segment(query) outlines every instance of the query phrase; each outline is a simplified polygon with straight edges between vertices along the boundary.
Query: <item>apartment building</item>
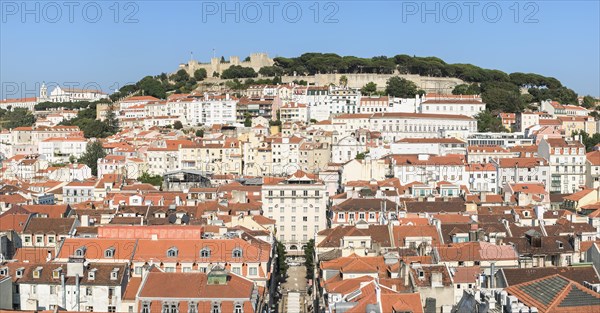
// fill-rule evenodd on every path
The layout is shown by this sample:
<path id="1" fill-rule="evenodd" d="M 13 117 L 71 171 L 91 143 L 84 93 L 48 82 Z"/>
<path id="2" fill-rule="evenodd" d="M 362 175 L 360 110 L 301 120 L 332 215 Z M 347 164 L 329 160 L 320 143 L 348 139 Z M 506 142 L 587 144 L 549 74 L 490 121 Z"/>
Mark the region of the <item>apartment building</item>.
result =
<path id="1" fill-rule="evenodd" d="M 326 185 L 313 174 L 308 174 L 302 171 L 298 171 L 284 179 L 266 178 L 262 187 L 263 214 L 277 223 L 277 239 L 285 245 L 288 251 L 302 253 L 302 248 L 310 239 L 314 239 L 316 233 L 327 226 L 326 220 L 327 198 Z"/>

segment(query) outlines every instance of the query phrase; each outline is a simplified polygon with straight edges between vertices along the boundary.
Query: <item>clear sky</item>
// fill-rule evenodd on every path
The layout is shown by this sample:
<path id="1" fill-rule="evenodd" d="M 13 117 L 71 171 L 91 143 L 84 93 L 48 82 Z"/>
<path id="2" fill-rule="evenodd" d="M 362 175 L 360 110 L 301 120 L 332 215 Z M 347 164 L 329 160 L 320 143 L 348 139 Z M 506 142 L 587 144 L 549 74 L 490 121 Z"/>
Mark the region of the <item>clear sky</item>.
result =
<path id="1" fill-rule="evenodd" d="M 482 67 L 499 69 L 508 72 L 532 72 L 555 77 L 580 94 L 600 95 L 600 1 L 481 1 L 466 2 L 404 1 L 299 1 L 292 2 L 210 1 L 137 1 L 53 2 L 0 0 L 0 79 L 2 86 L 0 98 L 31 96 L 42 81 L 84 87 L 98 86 L 106 92 L 146 76 L 175 71 L 179 63 L 187 62 L 192 51 L 196 59 L 207 62 L 215 50 L 217 56 L 237 55 L 243 58 L 253 52 L 266 52 L 271 56 L 296 56 L 306 52 L 328 52 L 365 57 L 402 54 L 439 57 L 450 63 L 471 63 Z"/>

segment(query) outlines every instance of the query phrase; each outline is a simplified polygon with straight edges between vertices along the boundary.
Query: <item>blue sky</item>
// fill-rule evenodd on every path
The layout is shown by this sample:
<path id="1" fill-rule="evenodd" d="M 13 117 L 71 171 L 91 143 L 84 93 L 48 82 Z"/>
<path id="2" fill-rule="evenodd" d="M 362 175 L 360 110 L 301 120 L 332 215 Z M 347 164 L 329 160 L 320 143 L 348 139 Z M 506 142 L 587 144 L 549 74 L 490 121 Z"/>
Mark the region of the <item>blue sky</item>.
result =
<path id="1" fill-rule="evenodd" d="M 207 1 L 118 1 L 118 12 L 114 1 L 77 2 L 73 5 L 63 2 L 27 2 L 0 0 L 0 79 L 2 86 L 0 98 L 30 96 L 42 81 L 91 87 L 96 85 L 107 91 L 149 75 L 175 71 L 179 63 L 186 62 L 192 50 L 196 59 L 208 61 L 214 50 L 217 56 L 237 55 L 243 58 L 253 52 L 266 52 L 271 56 L 296 56 L 305 52 L 333 52 L 342 55 L 370 56 L 403 54 L 439 57 L 450 63 L 471 63 L 482 67 L 499 69 L 508 72 L 532 72 L 555 77 L 580 94 L 600 95 L 600 1 L 540 1 L 534 2 L 492 1 L 472 2 L 397 1 L 297 1 L 293 2 Z"/>

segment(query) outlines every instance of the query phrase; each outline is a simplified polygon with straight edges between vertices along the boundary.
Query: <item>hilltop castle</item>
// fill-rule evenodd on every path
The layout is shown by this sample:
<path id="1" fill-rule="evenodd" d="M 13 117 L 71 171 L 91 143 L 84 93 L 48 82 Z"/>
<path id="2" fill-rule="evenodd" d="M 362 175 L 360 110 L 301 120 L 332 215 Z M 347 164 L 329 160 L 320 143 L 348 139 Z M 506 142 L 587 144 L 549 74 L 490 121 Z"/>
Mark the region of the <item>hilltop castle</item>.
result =
<path id="1" fill-rule="evenodd" d="M 236 65 L 253 68 L 257 73 L 261 67 L 270 66 L 274 66 L 274 61 L 265 53 L 254 53 L 249 56 L 249 60 L 240 61 L 239 56 L 231 56 L 228 61 L 222 63 L 220 58 L 212 57 L 210 63 L 201 63 L 196 60 L 191 60 L 187 63 L 179 65 L 179 69 L 185 69 L 189 75 L 193 75 L 196 70 L 202 68 L 206 69 L 208 77 L 212 77 L 213 73 L 216 72 L 220 74 L 231 66 Z"/>

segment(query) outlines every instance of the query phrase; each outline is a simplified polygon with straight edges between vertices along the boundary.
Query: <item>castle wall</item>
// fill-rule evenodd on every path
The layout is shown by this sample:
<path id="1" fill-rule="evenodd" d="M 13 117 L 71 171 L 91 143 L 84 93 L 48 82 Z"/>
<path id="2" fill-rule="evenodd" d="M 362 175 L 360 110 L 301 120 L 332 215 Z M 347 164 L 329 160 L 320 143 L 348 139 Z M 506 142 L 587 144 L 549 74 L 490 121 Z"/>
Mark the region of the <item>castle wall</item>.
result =
<path id="1" fill-rule="evenodd" d="M 458 78 L 436 77 L 428 77 L 410 74 L 380 74 L 365 73 L 361 74 L 317 74 L 313 76 L 282 76 L 282 83 L 289 83 L 295 80 L 304 80 L 311 84 L 315 84 L 320 86 L 324 86 L 332 84 L 338 85 L 342 75 L 348 77 L 348 86 L 352 88 L 360 88 L 370 82 L 374 82 L 377 86 L 378 90 L 384 90 L 387 82 L 391 77 L 398 76 L 414 82 L 418 88 L 428 92 L 451 93 L 455 86 L 465 82 Z"/>
<path id="2" fill-rule="evenodd" d="M 250 55 L 250 61 L 241 61 L 239 56 L 231 56 L 228 62 L 222 64 L 220 58 L 211 58 L 211 63 L 200 63 L 194 59 L 185 64 L 180 64 L 179 69 L 185 69 L 190 76 L 198 69 L 203 68 L 207 71 L 207 74 L 210 78 L 214 72 L 221 73 L 233 65 L 237 65 L 245 67 L 252 67 L 257 73 L 262 67 L 269 66 L 274 66 L 274 61 L 265 53 L 254 53 Z"/>

